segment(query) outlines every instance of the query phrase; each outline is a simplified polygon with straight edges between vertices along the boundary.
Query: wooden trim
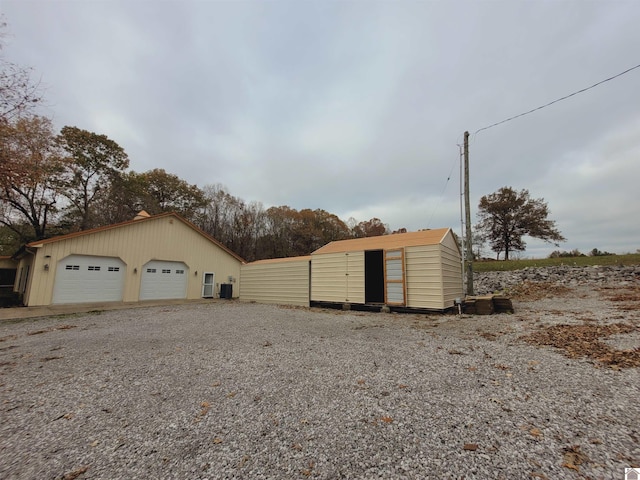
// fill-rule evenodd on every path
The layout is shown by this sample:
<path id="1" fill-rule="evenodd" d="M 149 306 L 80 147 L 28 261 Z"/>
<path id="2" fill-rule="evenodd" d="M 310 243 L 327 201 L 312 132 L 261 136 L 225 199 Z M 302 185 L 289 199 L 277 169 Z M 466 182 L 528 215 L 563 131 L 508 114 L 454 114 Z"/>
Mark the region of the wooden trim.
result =
<path id="1" fill-rule="evenodd" d="M 404 248 L 395 248 L 384 251 L 384 294 L 385 304 L 395 306 L 406 306 L 406 297 L 407 293 L 406 284 L 405 257 L 405 253 Z M 388 279 L 387 268 L 387 260 L 400 260 L 401 266 L 401 279 L 394 279 L 392 280 Z M 402 294 L 403 298 L 401 302 L 395 302 L 389 301 L 388 294 L 388 284 L 402 284 Z"/>

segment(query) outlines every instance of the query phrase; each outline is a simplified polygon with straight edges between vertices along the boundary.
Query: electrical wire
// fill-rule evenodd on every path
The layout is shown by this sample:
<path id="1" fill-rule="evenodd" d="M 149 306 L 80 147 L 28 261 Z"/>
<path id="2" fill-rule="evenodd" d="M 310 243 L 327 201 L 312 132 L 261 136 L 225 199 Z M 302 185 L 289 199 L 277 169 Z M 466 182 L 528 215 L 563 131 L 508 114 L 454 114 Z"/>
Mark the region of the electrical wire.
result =
<path id="1" fill-rule="evenodd" d="M 474 136 L 480 132 L 502 124 L 537 111 L 574 96 L 589 90 L 595 87 L 619 77 L 636 69 L 640 68 L 640 64 L 639 64 L 613 76 L 598 82 L 590 86 L 574 92 L 568 95 L 562 97 L 523 113 L 513 116 L 501 121 L 479 129 L 475 131 Z"/>
<path id="2" fill-rule="evenodd" d="M 453 162 L 449 173 L 441 192 L 439 196 L 440 200 L 437 205 L 434 206 L 429 217 L 429 219 L 427 222 L 426 228 L 429 228 L 430 225 L 434 215 L 435 215 L 436 209 L 438 206 L 439 208 L 442 203 L 443 195 L 447 187 L 453 173 L 453 169 L 454 169 L 457 162 L 459 162 L 459 159 Z"/>

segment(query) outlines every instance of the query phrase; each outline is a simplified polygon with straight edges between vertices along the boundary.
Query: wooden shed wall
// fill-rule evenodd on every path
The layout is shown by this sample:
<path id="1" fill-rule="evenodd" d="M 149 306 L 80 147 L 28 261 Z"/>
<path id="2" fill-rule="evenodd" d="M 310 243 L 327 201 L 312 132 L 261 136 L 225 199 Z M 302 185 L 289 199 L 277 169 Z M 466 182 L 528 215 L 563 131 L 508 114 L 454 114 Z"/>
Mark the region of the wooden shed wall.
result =
<path id="1" fill-rule="evenodd" d="M 310 284 L 310 258 L 306 257 L 299 260 L 284 259 L 280 262 L 258 262 L 241 265 L 240 277 L 242 286 L 242 294 L 240 298 L 243 301 L 251 301 L 263 303 L 304 306 L 309 306 Z"/>
<path id="2" fill-rule="evenodd" d="M 118 228 L 108 229 L 49 243 L 45 243 L 37 249 L 37 254 L 32 267 L 30 293 L 25 299 L 25 304 L 31 306 L 51 304 L 58 261 L 72 254 L 117 257 L 126 263 L 126 272 L 123 302 L 136 302 L 139 298 L 142 266 L 151 260 L 178 261 L 184 262 L 189 269 L 188 274 L 187 299 L 199 299 L 202 294 L 202 273 L 207 272 L 215 272 L 215 283 L 226 283 L 229 276 L 237 280 L 233 287 L 233 297 L 240 295 L 240 261 L 182 222 L 174 217 L 169 216 L 155 220 L 142 221 Z M 44 269 L 44 263 L 49 264 L 49 270 Z"/>
<path id="3" fill-rule="evenodd" d="M 320 302 L 353 303 L 365 303 L 364 272 L 364 251 L 345 252 L 313 255 L 311 261 L 311 300 Z"/>

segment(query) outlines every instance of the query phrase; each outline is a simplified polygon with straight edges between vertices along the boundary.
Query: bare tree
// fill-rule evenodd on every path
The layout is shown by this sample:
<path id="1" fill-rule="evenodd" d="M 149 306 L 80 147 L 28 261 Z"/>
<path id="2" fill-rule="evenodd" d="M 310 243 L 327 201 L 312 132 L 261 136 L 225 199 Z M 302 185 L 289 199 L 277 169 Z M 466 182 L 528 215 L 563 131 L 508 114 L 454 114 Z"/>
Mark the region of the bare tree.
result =
<path id="1" fill-rule="evenodd" d="M 34 82 L 31 77 L 32 69 L 18 65 L 5 59 L 2 52 L 5 36 L 6 23 L 0 16 L 0 123 L 6 123 L 23 114 L 32 112 L 35 107 L 42 102 L 42 99 L 39 82 Z"/>

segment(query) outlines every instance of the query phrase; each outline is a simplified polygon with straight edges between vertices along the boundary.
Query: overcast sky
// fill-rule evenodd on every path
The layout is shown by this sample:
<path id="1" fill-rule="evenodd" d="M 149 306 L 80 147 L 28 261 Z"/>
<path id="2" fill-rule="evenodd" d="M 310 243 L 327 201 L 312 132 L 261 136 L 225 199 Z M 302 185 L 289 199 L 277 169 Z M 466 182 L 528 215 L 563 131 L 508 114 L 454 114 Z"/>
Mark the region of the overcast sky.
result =
<path id="1" fill-rule="evenodd" d="M 544 198 L 566 240 L 561 250 L 635 252 L 640 246 L 640 69 L 534 113 L 475 134 L 477 130 L 562 97 L 640 64 L 640 3 L 636 1 L 439 1 L 57 1 L 1 0 L 0 8 L 9 27 L 4 54 L 7 59 L 32 68 L 45 88 L 47 106 L 41 113 L 52 117 L 57 128 L 69 125 L 107 135 L 127 151 L 133 171 L 141 172 L 160 167 L 198 186 L 221 183 L 235 196 L 268 206 L 320 209 L 359 221 L 377 217 L 394 229 L 460 228 L 459 146 L 469 130 L 472 220 L 475 224 L 479 198 L 504 186 L 528 190 L 533 198 Z M 523 257 L 544 256 L 557 248 L 530 239 Z"/>

